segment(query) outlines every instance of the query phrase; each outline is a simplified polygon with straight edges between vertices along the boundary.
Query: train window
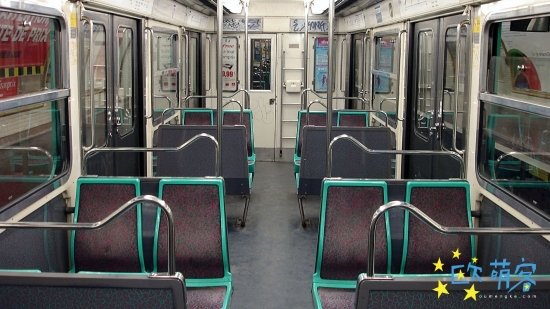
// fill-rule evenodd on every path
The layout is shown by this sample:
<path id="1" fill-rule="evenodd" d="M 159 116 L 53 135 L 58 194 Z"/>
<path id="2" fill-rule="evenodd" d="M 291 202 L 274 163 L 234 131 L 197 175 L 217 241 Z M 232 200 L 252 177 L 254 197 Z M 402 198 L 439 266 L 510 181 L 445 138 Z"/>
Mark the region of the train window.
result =
<path id="1" fill-rule="evenodd" d="M 527 203 L 550 215 L 550 119 L 541 116 L 494 104 L 483 102 L 481 140 L 478 160 L 478 169 L 482 176 L 503 189 L 522 199 Z"/>
<path id="2" fill-rule="evenodd" d="M 424 130 L 433 127 L 433 108 L 434 79 L 432 66 L 434 54 L 434 41 L 433 37 L 434 35 L 432 30 L 427 30 L 418 32 L 418 37 L 417 68 L 418 68 L 416 74 L 418 75 L 416 107 L 415 123 L 416 123 L 417 132 L 423 135 L 427 138 L 428 131 Z"/>
<path id="3" fill-rule="evenodd" d="M 0 96 L 0 208 L 18 200 L 34 189 L 48 183 L 65 171 L 68 164 L 67 140 L 67 112 L 69 90 L 61 88 L 62 82 L 61 57 L 59 39 L 61 30 L 58 20 L 42 16 L 1 11 L 2 18 L 0 22 Z"/>
<path id="4" fill-rule="evenodd" d="M 118 31 L 118 91 L 115 103 L 115 119 L 118 129 L 118 133 L 123 136 L 132 131 L 134 124 L 134 108 L 135 104 L 133 95 L 134 83 L 134 64 L 137 59 L 134 59 L 134 52 L 133 48 L 134 44 L 134 36 L 132 28 L 120 27 Z"/>
<path id="5" fill-rule="evenodd" d="M 493 24 L 491 29 L 493 40 L 493 50 L 489 65 L 489 71 L 488 88 L 491 93 L 513 98 L 541 104 L 549 106 L 550 89 L 550 44 L 549 17 L 533 18 L 502 22 Z"/>
<path id="6" fill-rule="evenodd" d="M 388 114 L 390 126 L 396 127 L 396 118 L 398 94 L 398 84 L 399 57 L 398 34 L 391 34 L 382 36 L 375 37 L 375 54 L 374 67 L 372 71 L 373 93 L 373 103 L 375 107 L 385 111 Z"/>
<path id="7" fill-rule="evenodd" d="M 163 110 L 176 105 L 177 101 L 178 80 L 179 72 L 177 65 L 177 33 L 163 33 L 155 30 L 153 38 L 153 80 L 153 99 L 154 123 L 158 124 Z"/>
<path id="8" fill-rule="evenodd" d="M 57 38 L 56 34 L 59 30 L 59 25 L 56 20 L 40 16 L 5 12 L 5 16 L 0 19 L 0 35 L 1 39 L 0 60 L 0 98 L 6 98 L 14 96 L 38 92 L 48 89 L 58 89 L 58 82 L 55 75 L 59 69 L 56 56 Z"/>
<path id="9" fill-rule="evenodd" d="M 251 78 L 251 88 L 255 90 L 271 90 L 271 39 L 251 39 L 251 72 L 250 70 Z"/>

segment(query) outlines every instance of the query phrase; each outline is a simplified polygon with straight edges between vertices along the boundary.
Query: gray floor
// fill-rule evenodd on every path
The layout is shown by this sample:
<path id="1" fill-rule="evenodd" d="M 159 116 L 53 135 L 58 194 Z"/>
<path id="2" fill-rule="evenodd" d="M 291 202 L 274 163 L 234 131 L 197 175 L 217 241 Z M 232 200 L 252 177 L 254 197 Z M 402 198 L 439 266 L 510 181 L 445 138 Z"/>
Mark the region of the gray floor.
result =
<path id="1" fill-rule="evenodd" d="M 311 284 L 315 261 L 318 227 L 319 198 L 309 199 L 306 204 L 306 216 L 312 219 L 313 224 L 306 229 L 301 227 L 296 197 L 296 190 L 291 163 L 258 162 L 257 166 L 246 228 L 235 227 L 235 219 L 241 214 L 243 207 L 242 200 L 228 196 L 226 209 L 228 214 L 230 266 L 233 275 L 234 289 L 231 308 L 312 308 Z"/>

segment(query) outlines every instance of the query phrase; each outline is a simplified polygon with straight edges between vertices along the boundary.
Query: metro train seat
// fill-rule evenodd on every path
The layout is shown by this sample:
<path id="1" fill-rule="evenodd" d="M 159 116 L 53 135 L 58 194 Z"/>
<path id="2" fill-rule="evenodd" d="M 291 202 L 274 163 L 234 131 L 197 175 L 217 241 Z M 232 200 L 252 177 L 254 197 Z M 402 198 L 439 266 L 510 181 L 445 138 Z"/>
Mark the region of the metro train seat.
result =
<path id="1" fill-rule="evenodd" d="M 521 307 L 538 308 L 547 308 L 550 300 L 550 277 L 536 277 L 536 284 L 529 293 L 523 293 L 521 288 L 517 288 L 509 294 L 507 290 L 498 290 L 497 278 L 481 277 L 481 282 L 475 282 L 475 289 L 480 292 L 477 296 L 475 301 L 471 299 L 464 300 L 465 294 L 464 289 L 470 287 L 470 285 L 451 284 L 450 277 L 432 276 L 425 277 L 417 276 L 397 276 L 390 279 L 386 278 L 368 278 L 365 274 L 361 274 L 357 282 L 357 290 L 354 301 L 355 305 L 351 308 L 361 309 L 428 308 L 491 308 L 514 309 Z M 438 280 L 445 284 L 449 293 L 438 298 L 433 289 L 438 286 Z M 510 287 L 517 283 L 518 278 L 510 278 Z M 479 297 L 480 295 L 490 296 L 492 297 Z"/>
<path id="2" fill-rule="evenodd" d="M 189 108 L 181 110 L 181 117 L 183 125 L 214 125 L 215 118 L 213 109 L 201 108 Z"/>
<path id="3" fill-rule="evenodd" d="M 222 168 L 221 175 L 224 179 L 226 195 L 244 196 L 245 200 L 245 205 L 240 223 L 244 228 L 249 205 L 252 182 L 252 175 L 249 171 L 246 143 L 246 128 L 240 124 L 232 126 L 223 126 L 221 164 Z M 203 139 L 194 143 L 184 150 L 179 152 L 161 152 L 158 156 L 157 176 L 168 177 L 202 177 L 215 175 L 215 147 L 211 141 Z M 188 126 L 160 125 L 159 130 L 159 147 L 175 147 L 182 144 L 197 134 L 204 133 L 217 136 L 217 126 Z"/>
<path id="4" fill-rule="evenodd" d="M 140 206 L 137 206 L 135 211 L 129 211 L 115 219 L 115 223 L 98 230 L 82 231 L 70 231 L 70 258 L 71 272 L 89 271 L 98 272 L 145 272 L 144 263 L 141 249 L 142 245 Z M 136 178 L 114 177 L 82 177 L 77 180 L 76 198 L 73 222 L 77 223 L 101 221 L 129 200 L 140 195 L 140 181 Z"/>
<path id="5" fill-rule="evenodd" d="M 404 222 L 404 234 L 403 257 L 401 265 L 401 273 L 410 274 L 434 274 L 434 263 L 439 257 L 445 265 L 450 265 L 452 261 L 451 252 L 458 248 L 462 254 L 460 258 L 467 260 L 475 256 L 475 245 L 473 236 L 463 235 L 444 235 L 433 230 L 414 216 L 405 211 Z M 458 227 L 473 227 L 470 202 L 470 191 L 468 182 L 459 180 L 455 181 L 446 180 L 442 181 L 408 181 L 405 201 L 415 206 L 437 222 L 445 226 Z"/>
<path id="6" fill-rule="evenodd" d="M 353 297 L 357 276 L 367 269 L 368 250 L 367 246 L 369 229 L 372 216 L 379 206 L 387 203 L 387 184 L 382 181 L 374 181 L 326 178 L 323 182 L 322 198 L 316 263 L 313 278 L 312 294 L 316 308 L 352 308 L 344 305 Z M 386 273 L 390 272 L 391 255 L 390 228 L 387 214 L 384 220 L 379 220 L 376 230 L 377 238 L 375 256 L 376 265 L 375 269 L 380 273 Z"/>
<path id="7" fill-rule="evenodd" d="M 107 308 L 173 308 L 182 309 L 186 308 L 185 283 L 180 273 L 173 276 L 150 276 L 146 274 L 96 274 L 50 273 L 0 272 L 0 308 L 7 308 Z"/>
<path id="8" fill-rule="evenodd" d="M 232 291 L 232 277 L 230 271 L 227 238 L 227 229 L 224 200 L 224 187 L 223 178 L 183 178 L 161 179 L 159 183 L 159 198 L 163 199 L 171 208 L 174 216 L 176 232 L 176 271 L 180 272 L 185 275 L 190 308 L 225 308 L 229 305 Z M 158 208 L 153 255 L 155 271 L 166 272 L 167 250 L 167 236 L 166 221 Z M 191 304 L 202 304 L 197 306 Z"/>
<path id="9" fill-rule="evenodd" d="M 305 109 L 298 111 L 297 120 L 298 118 L 297 126 L 295 148 L 293 160 L 294 164 L 294 174 L 298 173 L 300 170 L 301 155 L 302 143 L 302 133 L 304 125 L 321 126 L 326 126 L 326 111 L 310 111 L 308 114 Z"/>
<path id="10" fill-rule="evenodd" d="M 246 128 L 246 139 L 248 159 L 248 168 L 249 172 L 253 174 L 255 172 L 256 156 L 254 142 L 253 112 L 249 109 L 245 109 L 243 112 L 243 123 L 241 123 L 240 114 L 240 110 L 223 110 L 223 125 L 244 125 Z"/>
<path id="11" fill-rule="evenodd" d="M 369 125 L 368 120 L 369 122 L 369 112 L 361 111 L 345 110 L 337 111 L 337 126 L 363 127 L 368 127 Z"/>

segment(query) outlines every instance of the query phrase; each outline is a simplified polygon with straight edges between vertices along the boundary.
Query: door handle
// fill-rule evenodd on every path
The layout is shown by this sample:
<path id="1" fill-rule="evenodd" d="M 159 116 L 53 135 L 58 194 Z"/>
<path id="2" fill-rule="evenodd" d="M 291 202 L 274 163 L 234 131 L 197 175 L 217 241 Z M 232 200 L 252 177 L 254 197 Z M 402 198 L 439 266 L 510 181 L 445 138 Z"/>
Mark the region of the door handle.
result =
<path id="1" fill-rule="evenodd" d="M 269 101 L 269 105 L 274 105 L 276 102 L 276 98 L 271 98 Z"/>

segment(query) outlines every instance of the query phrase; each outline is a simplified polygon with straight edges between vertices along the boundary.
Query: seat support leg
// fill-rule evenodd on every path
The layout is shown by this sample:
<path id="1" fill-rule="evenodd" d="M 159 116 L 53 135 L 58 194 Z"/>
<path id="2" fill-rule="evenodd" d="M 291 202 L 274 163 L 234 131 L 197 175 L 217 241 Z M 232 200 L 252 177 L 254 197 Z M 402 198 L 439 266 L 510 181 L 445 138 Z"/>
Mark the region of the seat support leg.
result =
<path id="1" fill-rule="evenodd" d="M 302 227 L 305 228 L 307 227 L 308 221 L 305 217 L 304 211 L 303 200 L 306 197 L 303 195 L 298 195 L 298 202 L 300 214 Z"/>
<path id="2" fill-rule="evenodd" d="M 250 200 L 250 195 L 243 195 L 243 197 L 245 200 L 245 206 L 243 212 L 242 219 L 238 220 L 239 221 L 240 221 L 240 225 L 241 227 L 245 227 L 246 223 L 246 219 L 247 217 Z M 239 222 L 237 223 L 239 224 Z"/>

